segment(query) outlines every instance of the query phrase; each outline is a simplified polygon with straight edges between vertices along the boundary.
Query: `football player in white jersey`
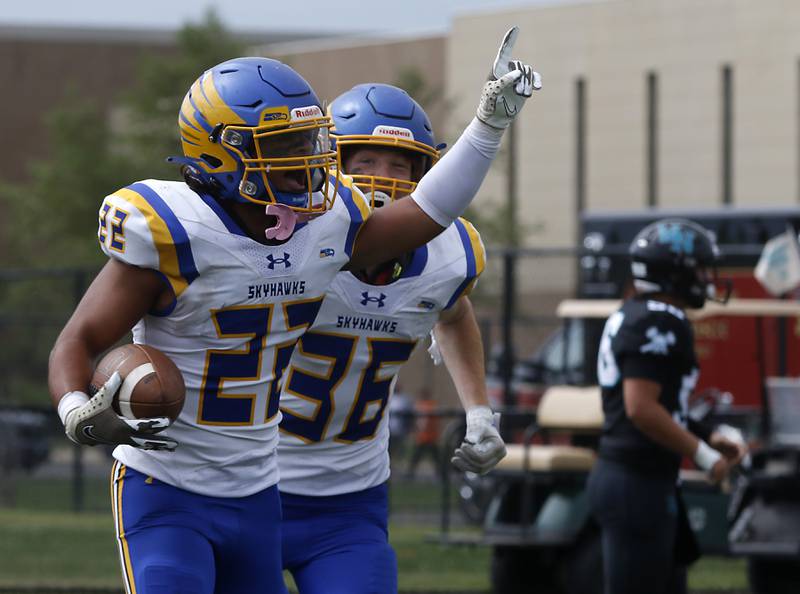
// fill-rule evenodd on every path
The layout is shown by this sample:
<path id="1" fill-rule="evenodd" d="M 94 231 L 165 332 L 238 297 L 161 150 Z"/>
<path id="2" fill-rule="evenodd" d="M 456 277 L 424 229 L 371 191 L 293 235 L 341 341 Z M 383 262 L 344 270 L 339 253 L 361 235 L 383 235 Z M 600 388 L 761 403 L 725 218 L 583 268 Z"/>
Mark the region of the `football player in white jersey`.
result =
<path id="1" fill-rule="evenodd" d="M 49 390 L 70 439 L 83 444 L 118 444 L 112 476 L 113 509 L 126 590 L 140 594 L 189 592 L 198 593 L 284 592 L 280 555 L 280 504 L 277 489 L 278 396 L 282 376 L 298 337 L 313 323 L 329 283 L 343 266 L 362 268 L 421 246 L 443 231 L 471 200 L 497 150 L 502 132 L 530 94 L 535 78 L 529 65 L 509 61 L 507 42 L 496 78 L 485 85 L 477 116 L 454 146 L 471 166 L 469 179 L 449 191 L 443 179 L 419 185 L 412 199 L 396 203 L 372 218 L 362 193 L 331 169 L 336 160 L 327 138 L 331 124 L 309 84 L 287 65 L 267 58 L 236 58 L 204 72 L 187 93 L 179 114 L 185 182 L 139 181 L 106 197 L 99 211 L 99 241 L 110 259 L 89 288 L 50 353 Z M 130 421 L 114 413 L 110 403 L 121 382 L 117 373 L 90 399 L 87 393 L 94 359 L 133 329 L 134 342 L 151 345 L 167 354 L 181 370 L 187 390 L 183 411 L 172 426 L 163 418 Z M 441 160 L 438 173 L 451 177 L 453 167 Z"/>
<path id="2" fill-rule="evenodd" d="M 468 432 L 453 461 L 464 470 L 485 473 L 505 455 L 505 446 L 494 425 L 486 394 L 482 343 L 468 294 L 484 267 L 485 253 L 479 235 L 469 221 L 458 219 L 428 244 L 378 265 L 339 273 L 328 290 L 314 325 L 300 340 L 287 369 L 281 393 L 281 434 L 278 451 L 283 522 L 283 561 L 302 594 L 389 594 L 397 591 L 396 557 L 388 541 L 389 426 L 384 411 L 398 372 L 421 339 L 426 339 L 434 326 L 444 358 L 467 412 Z M 404 91 L 390 85 L 371 83 L 359 85 L 335 99 L 329 109 L 340 167 L 366 195 L 373 208 L 381 208 L 412 193 L 421 178 L 439 158 L 429 119 L 419 104 Z"/>

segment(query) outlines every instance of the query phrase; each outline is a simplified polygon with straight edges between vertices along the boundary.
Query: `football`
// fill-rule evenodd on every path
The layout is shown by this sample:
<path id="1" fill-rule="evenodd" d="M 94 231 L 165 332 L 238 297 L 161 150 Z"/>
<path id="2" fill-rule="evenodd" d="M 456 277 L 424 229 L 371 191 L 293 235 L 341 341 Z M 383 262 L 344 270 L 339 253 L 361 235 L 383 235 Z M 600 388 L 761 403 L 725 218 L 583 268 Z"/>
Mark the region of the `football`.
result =
<path id="1" fill-rule="evenodd" d="M 174 422 L 184 405 L 185 387 L 182 374 L 170 358 L 160 351 L 150 346 L 138 344 L 128 344 L 113 349 L 103 356 L 96 367 L 90 384 L 90 393 L 95 394 L 115 372 L 119 372 L 122 379 L 120 387 L 114 396 L 112 406 L 115 412 L 131 420 L 143 418 L 165 416 Z"/>

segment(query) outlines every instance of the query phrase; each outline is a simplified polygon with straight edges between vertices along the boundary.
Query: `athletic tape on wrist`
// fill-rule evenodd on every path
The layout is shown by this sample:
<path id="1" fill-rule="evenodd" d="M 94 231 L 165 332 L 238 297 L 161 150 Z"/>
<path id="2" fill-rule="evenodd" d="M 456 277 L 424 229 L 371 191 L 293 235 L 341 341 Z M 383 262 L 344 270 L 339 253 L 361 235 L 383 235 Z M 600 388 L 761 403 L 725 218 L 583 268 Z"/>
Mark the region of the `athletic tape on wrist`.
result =
<path id="1" fill-rule="evenodd" d="M 492 411 L 490 407 L 486 405 L 476 405 L 467 410 L 467 418 L 468 424 L 470 420 L 475 421 L 479 419 L 483 419 L 487 420 L 491 423 L 492 415 Z"/>
<path id="2" fill-rule="evenodd" d="M 704 441 L 700 440 L 699 442 L 693 458 L 697 466 L 705 471 L 709 471 L 713 468 L 717 461 L 721 459 L 721 454 Z"/>
<path id="3" fill-rule="evenodd" d="M 85 393 L 78 391 L 73 391 L 63 395 L 58 404 L 57 411 L 63 425 L 66 425 L 66 420 L 69 413 L 85 404 L 89 401 L 89 397 Z"/>

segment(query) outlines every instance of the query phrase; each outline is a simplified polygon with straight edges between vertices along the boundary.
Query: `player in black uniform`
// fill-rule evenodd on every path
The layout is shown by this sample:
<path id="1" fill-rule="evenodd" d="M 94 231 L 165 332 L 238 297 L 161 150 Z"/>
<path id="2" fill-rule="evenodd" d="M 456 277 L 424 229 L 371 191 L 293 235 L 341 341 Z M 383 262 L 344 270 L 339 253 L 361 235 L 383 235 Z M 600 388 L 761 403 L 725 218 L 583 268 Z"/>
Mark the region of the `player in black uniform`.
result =
<path id="1" fill-rule="evenodd" d="M 630 245 L 631 266 L 636 292 L 606 323 L 598 355 L 598 377 L 602 392 L 605 421 L 599 449 L 599 457 L 588 483 L 592 512 L 601 526 L 604 563 L 604 586 L 606 594 L 672 594 L 686 591 L 686 561 L 676 557 L 679 520 L 684 520 L 676 485 L 682 456 L 688 456 L 715 481 L 720 481 L 745 453 L 744 446 L 700 426 L 687 418 L 687 400 L 697 381 L 699 371 L 694 349 L 692 326 L 685 315 L 685 308 L 701 308 L 707 299 L 725 302 L 728 295 L 716 296 L 715 264 L 720 254 L 713 238 L 703 227 L 683 219 L 665 219 L 645 227 Z"/>

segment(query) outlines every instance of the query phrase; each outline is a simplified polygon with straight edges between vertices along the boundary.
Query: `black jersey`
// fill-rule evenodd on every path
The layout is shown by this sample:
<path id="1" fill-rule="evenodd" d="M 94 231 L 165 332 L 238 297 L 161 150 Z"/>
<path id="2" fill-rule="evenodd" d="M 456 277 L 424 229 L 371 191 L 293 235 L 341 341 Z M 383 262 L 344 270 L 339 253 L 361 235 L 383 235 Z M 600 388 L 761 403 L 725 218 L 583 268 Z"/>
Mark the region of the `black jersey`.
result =
<path id="1" fill-rule="evenodd" d="M 604 428 L 600 443 L 600 456 L 617 461 L 640 470 L 662 474 L 677 474 L 681 459 L 679 455 L 653 441 L 636 428 L 626 414 L 623 396 L 623 379 L 628 378 L 644 378 L 658 383 L 663 387 L 658 401 L 678 422 L 686 427 L 688 398 L 695 386 L 699 371 L 695 354 L 692 327 L 682 310 L 663 302 L 641 298 L 628 299 L 606 322 L 598 353 L 598 380 L 602 389 L 603 408 L 605 417 Z"/>

